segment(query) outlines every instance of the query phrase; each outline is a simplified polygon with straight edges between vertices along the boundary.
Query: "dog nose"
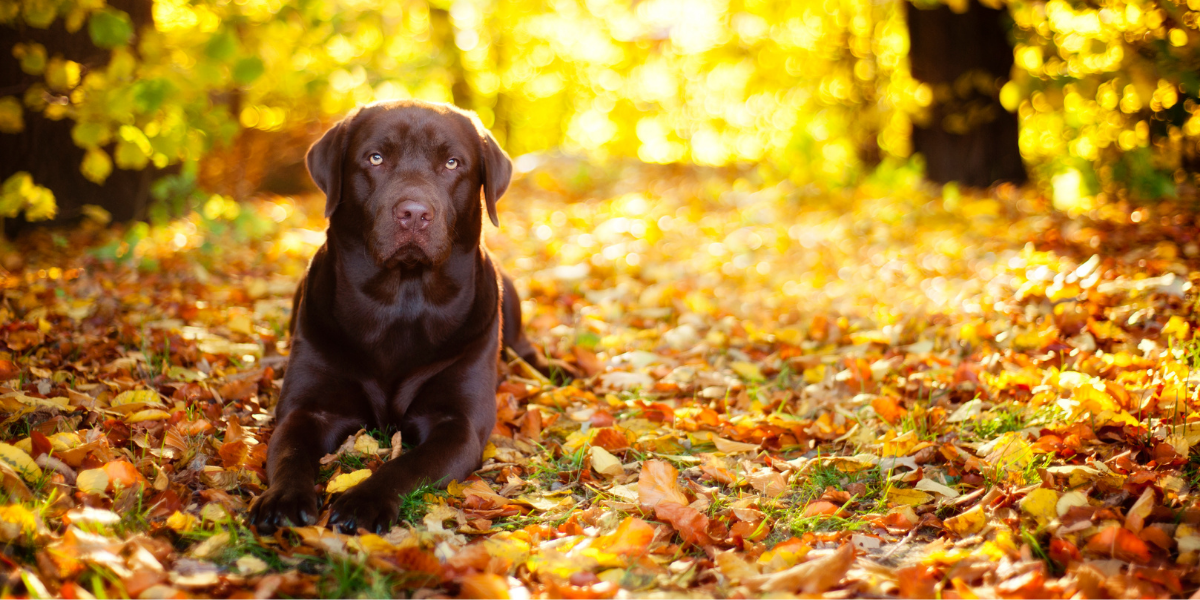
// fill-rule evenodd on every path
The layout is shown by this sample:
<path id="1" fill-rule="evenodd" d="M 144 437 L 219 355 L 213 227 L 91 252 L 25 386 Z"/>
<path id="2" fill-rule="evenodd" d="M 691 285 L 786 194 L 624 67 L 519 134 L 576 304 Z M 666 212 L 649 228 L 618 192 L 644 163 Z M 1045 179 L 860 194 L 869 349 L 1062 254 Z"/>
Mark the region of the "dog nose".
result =
<path id="1" fill-rule="evenodd" d="M 401 228 L 418 231 L 423 230 L 429 226 L 433 218 L 433 213 L 427 206 L 415 201 L 404 201 L 396 208 L 398 221 Z"/>

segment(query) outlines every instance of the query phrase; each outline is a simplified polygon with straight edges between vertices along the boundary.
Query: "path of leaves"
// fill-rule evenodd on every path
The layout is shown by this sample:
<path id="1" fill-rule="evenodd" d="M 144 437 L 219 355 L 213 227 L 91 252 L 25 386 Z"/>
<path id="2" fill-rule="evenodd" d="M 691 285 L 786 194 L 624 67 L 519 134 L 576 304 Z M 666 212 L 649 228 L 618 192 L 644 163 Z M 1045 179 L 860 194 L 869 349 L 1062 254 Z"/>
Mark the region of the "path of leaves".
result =
<path id="1" fill-rule="evenodd" d="M 893 182 L 876 182 L 842 194 L 755 184 L 722 172 L 628 166 L 604 169 L 550 160 L 516 181 L 490 245 L 519 283 L 532 337 L 583 376 L 560 386 L 511 361 L 496 399 L 499 422 L 475 477 L 404 499 L 405 520 L 386 535 L 344 536 L 313 526 L 261 538 L 241 523 L 247 504 L 264 486 L 263 462 L 286 355 L 285 330 L 294 282 L 323 236 L 317 200 L 266 199 L 240 207 L 217 198 L 170 226 L 109 231 L 95 223 L 23 237 L 4 258 L 0 375 L 3 592 L 7 595 L 86 597 L 414 596 L 543 597 L 822 595 L 932 597 L 1187 596 L 1198 587 L 1200 461 L 1190 451 L 1200 440 L 1194 334 L 1198 258 L 1196 217 L 1164 205 L 1155 210 L 1111 206 L 1074 220 L 1054 215 L 1034 193 L 1005 188 L 988 197 L 936 196 Z M 347 489 L 404 447 L 389 431 L 360 432 L 322 463 L 324 493 Z"/>

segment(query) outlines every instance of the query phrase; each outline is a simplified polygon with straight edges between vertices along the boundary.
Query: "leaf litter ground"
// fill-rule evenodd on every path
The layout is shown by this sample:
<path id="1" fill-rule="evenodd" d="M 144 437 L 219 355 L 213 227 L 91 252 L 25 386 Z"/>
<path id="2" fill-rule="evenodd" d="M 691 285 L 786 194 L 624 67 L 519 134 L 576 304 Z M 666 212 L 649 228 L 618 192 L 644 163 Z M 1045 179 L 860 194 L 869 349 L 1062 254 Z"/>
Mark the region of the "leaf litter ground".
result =
<path id="1" fill-rule="evenodd" d="M 1106 597 L 1191 595 L 1198 587 L 1200 465 L 1196 328 L 1197 216 L 1178 207 L 1107 206 L 1070 220 L 1030 191 L 1003 187 L 988 195 L 935 194 L 910 183 L 880 180 L 840 194 L 757 184 L 729 172 L 633 165 L 595 167 L 558 158 L 520 176 L 505 199 L 501 230 L 488 232 L 488 245 L 518 282 L 531 336 L 576 379 L 546 378 L 508 357 L 496 399 L 499 420 L 478 473 L 445 489 L 423 488 L 403 499 L 403 521 L 385 535 L 345 536 L 314 525 L 260 537 L 242 523 L 246 506 L 265 486 L 263 466 L 287 350 L 285 332 L 294 284 L 323 236 L 319 199 L 266 198 L 240 206 L 216 197 L 188 217 L 163 226 L 108 229 L 90 220 L 69 229 L 32 232 L 8 248 L 4 261 L 0 373 L 3 587 L 5 595 L 84 597 L 404 596 L 519 597 L 709 596 Z M 321 462 L 325 499 L 354 485 L 406 446 L 393 431 L 361 431 Z"/>

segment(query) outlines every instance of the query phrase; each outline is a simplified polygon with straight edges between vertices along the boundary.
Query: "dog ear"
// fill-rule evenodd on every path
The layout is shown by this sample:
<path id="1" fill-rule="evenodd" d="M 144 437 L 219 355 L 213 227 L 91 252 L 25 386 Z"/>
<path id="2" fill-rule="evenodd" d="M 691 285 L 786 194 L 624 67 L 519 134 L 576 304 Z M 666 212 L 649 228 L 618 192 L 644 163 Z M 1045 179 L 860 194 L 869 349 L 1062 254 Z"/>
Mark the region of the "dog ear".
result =
<path id="1" fill-rule="evenodd" d="M 343 160 L 347 143 L 345 130 L 352 116 L 348 116 L 334 125 L 316 142 L 310 147 L 306 155 L 306 165 L 311 177 L 316 185 L 327 197 L 325 213 L 326 218 L 330 218 L 340 201 L 342 182 Z"/>
<path id="2" fill-rule="evenodd" d="M 512 162 L 490 133 L 483 129 L 481 134 L 483 165 L 483 186 L 484 198 L 488 214 L 494 226 L 499 226 L 496 204 L 499 198 L 503 196 L 509 185 L 512 173 Z"/>

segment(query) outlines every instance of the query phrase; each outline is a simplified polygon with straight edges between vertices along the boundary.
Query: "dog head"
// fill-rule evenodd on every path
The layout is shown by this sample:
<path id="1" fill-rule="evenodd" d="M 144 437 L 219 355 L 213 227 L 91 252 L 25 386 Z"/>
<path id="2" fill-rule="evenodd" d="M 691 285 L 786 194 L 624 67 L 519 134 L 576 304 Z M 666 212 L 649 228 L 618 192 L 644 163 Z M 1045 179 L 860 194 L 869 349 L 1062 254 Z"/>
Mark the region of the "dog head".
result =
<path id="1" fill-rule="evenodd" d="M 467 249 L 478 245 L 482 226 L 481 192 L 491 222 L 498 226 L 496 204 L 509 185 L 513 163 L 474 114 L 443 104 L 406 100 L 375 103 L 355 110 L 325 133 L 309 150 L 305 162 L 314 181 L 327 197 L 326 214 L 336 235 L 361 236 L 376 263 L 383 268 L 437 266 L 447 259 L 456 246 Z"/>

